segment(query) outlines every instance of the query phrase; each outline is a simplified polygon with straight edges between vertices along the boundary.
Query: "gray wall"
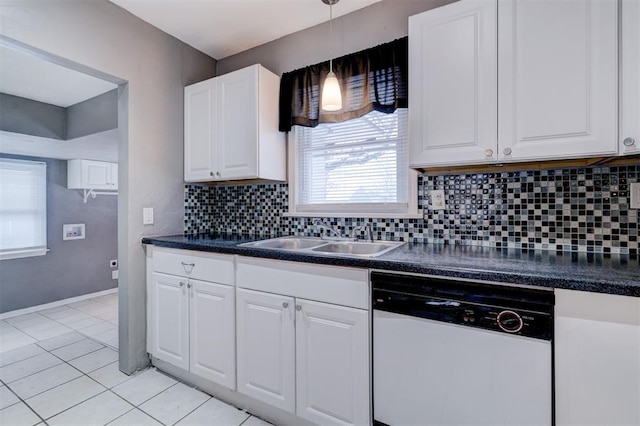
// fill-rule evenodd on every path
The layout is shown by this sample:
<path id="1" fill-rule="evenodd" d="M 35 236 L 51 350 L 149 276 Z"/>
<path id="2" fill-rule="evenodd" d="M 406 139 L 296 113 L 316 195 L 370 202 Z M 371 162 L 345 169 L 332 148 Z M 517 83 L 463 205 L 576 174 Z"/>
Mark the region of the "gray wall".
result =
<path id="1" fill-rule="evenodd" d="M 68 140 L 103 132 L 118 128 L 118 91 L 115 89 L 90 99 L 77 103 L 66 108 L 16 96 L 0 92 L 0 130 L 10 132 L 60 140 Z"/>
<path id="2" fill-rule="evenodd" d="M 408 34 L 408 17 L 421 12 L 453 2 L 455 0 L 385 0 L 333 20 L 334 43 L 333 48 L 335 57 L 355 52 L 403 37 Z M 329 48 L 328 43 L 329 27 L 327 22 L 281 38 L 274 41 L 223 59 L 218 60 L 217 71 L 219 75 L 254 64 L 259 63 L 279 75 L 286 72 L 324 61 L 329 59 Z M 329 12 L 327 6 L 327 17 Z M 340 8 L 339 4 L 335 8 Z"/>
<path id="3" fill-rule="evenodd" d="M 119 111 L 118 120 L 121 137 L 119 149 L 118 244 L 119 271 L 119 321 L 120 367 L 123 372 L 130 373 L 148 364 L 146 349 L 146 294 L 145 251 L 139 240 L 146 235 L 161 235 L 183 233 L 183 89 L 186 85 L 215 76 L 215 60 L 137 18 L 106 0 L 0 0 L 0 34 L 52 61 L 122 85 L 118 88 Z M 155 207 L 155 224 L 144 226 L 142 220 L 142 207 Z"/>
<path id="4" fill-rule="evenodd" d="M 0 130 L 4 131 L 60 140 L 66 139 L 66 133 L 67 117 L 65 108 L 4 93 L 0 93 Z"/>
<path id="5" fill-rule="evenodd" d="M 115 89 L 90 99 L 77 103 L 66 108 L 67 114 L 67 130 L 66 139 L 73 139 L 118 128 L 118 91 Z"/>
<path id="6" fill-rule="evenodd" d="M 117 196 L 98 196 L 84 204 L 80 191 L 67 189 L 67 162 L 62 160 L 15 156 L 0 155 L 0 157 L 40 161 L 47 162 L 47 243 L 50 250 L 46 255 L 1 261 L 0 270 L 0 313 L 38 305 L 117 287 L 117 280 L 112 280 L 109 260 L 117 258 Z M 62 224 L 85 223 L 86 238 L 81 240 L 62 240 Z"/>

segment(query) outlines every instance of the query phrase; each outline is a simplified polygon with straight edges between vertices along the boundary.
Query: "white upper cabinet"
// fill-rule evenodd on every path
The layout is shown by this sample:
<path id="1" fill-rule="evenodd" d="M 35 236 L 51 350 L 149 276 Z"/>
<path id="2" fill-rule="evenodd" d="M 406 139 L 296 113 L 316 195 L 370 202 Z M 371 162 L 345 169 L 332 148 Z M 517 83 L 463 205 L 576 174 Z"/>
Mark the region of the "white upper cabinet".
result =
<path id="1" fill-rule="evenodd" d="M 218 78 L 218 134 L 219 146 L 218 153 L 219 157 L 218 166 L 220 174 L 227 179 L 240 179 L 249 176 L 257 176 L 258 170 L 256 135 L 258 134 L 258 94 L 256 88 L 258 81 L 255 75 L 255 68 L 246 68 L 239 71 L 224 75 Z"/>
<path id="2" fill-rule="evenodd" d="M 278 132 L 278 111 L 279 77 L 259 65 L 249 67 L 189 86 L 185 88 L 185 182 L 219 181 L 253 179 L 286 180 L 286 149 L 284 133 Z"/>
<path id="3" fill-rule="evenodd" d="M 479 0 L 458 2 L 410 17 L 409 22 L 409 85 L 411 92 L 409 99 L 409 112 L 410 162 L 412 166 L 477 163 L 496 160 L 497 140 L 497 29 L 496 25 L 497 5 L 496 0 Z"/>
<path id="4" fill-rule="evenodd" d="M 85 189 L 108 190 L 118 190 L 118 164 L 114 163 L 98 161 L 77 159 L 67 161 L 67 187 L 70 189 Z"/>
<path id="5" fill-rule="evenodd" d="M 618 6 L 616 0 L 575 0 L 569 1 L 547 0 L 499 0 L 498 17 L 498 120 L 500 161 L 558 159 L 617 154 L 617 70 Z"/>
<path id="6" fill-rule="evenodd" d="M 215 78 L 186 87 L 185 91 L 184 141 L 185 181 L 202 181 L 213 180 L 217 166 L 217 138 L 215 134 L 217 123 L 217 86 Z"/>
<path id="7" fill-rule="evenodd" d="M 415 167 L 443 166 L 518 161 L 532 161 L 616 155 L 618 151 L 618 6 L 617 0 L 463 0 L 409 17 L 410 105 L 410 164 Z M 638 125 L 638 106 L 630 107 L 631 121 Z M 625 36 L 633 42 L 637 53 L 637 33 Z M 637 69 L 628 72 L 630 80 L 637 79 Z M 631 21 L 638 27 L 637 14 Z M 637 85 L 633 97 L 637 103 Z"/>
<path id="8" fill-rule="evenodd" d="M 621 154 L 640 154 L 640 0 L 621 0 L 621 78 L 620 132 L 619 137 Z"/>

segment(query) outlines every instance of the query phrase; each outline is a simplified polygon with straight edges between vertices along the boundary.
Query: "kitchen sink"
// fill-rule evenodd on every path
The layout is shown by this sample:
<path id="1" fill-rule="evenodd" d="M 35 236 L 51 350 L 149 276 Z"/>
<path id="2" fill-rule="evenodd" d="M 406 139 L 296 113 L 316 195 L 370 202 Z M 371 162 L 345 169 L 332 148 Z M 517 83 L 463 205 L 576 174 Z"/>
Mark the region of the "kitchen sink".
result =
<path id="1" fill-rule="evenodd" d="M 240 246 L 267 249 L 289 251 L 310 254 L 321 254 L 360 257 L 376 257 L 386 253 L 406 243 L 403 242 L 379 241 L 374 242 L 358 241 L 332 241 L 319 238 L 309 237 L 281 237 L 271 239 L 240 244 Z"/>
<path id="2" fill-rule="evenodd" d="M 379 256 L 392 250 L 404 244 L 403 242 L 335 242 L 316 247 L 312 249 L 313 252 L 330 254 L 349 255 L 371 257 Z"/>
<path id="3" fill-rule="evenodd" d="M 327 242 L 318 238 L 290 237 L 280 237 L 282 238 L 277 238 L 241 244 L 241 246 L 249 246 L 259 248 L 264 248 L 286 250 L 300 250 L 318 246 Z"/>

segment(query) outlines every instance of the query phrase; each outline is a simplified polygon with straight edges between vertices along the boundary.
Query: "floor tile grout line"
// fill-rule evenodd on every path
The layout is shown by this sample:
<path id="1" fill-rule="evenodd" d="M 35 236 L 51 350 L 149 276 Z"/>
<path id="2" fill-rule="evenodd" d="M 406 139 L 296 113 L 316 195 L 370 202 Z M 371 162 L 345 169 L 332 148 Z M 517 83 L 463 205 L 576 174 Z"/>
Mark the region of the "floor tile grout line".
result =
<path id="1" fill-rule="evenodd" d="M 43 417 L 39 415 L 39 417 L 43 419 L 45 422 L 65 412 L 70 410 L 75 407 L 96 397 L 108 391 L 109 390 L 105 388 L 105 390 L 98 393 L 90 397 L 71 406 L 46 418 Z M 24 404 L 28 404 L 26 400 Z M 36 411 L 32 409 L 32 411 L 34 411 L 35 412 Z"/>
<path id="2" fill-rule="evenodd" d="M 7 407 L 3 408 L 0 412 L 12 406 L 17 404 L 22 403 L 39 418 L 41 422 L 44 422 L 44 418 L 37 413 L 29 404 L 27 404 L 25 400 L 12 389 L 7 385 L 5 385 L 10 392 L 14 394 L 14 396 L 18 398 L 19 401 Z"/>
<path id="3" fill-rule="evenodd" d="M 175 386 L 179 383 L 182 383 L 178 381 L 177 382 L 159 392 L 150 397 L 142 402 L 135 406 L 143 411 L 140 407 L 144 404 L 162 393 Z"/>
<path id="4" fill-rule="evenodd" d="M 172 426 L 175 425 L 181 421 L 206 403 L 211 399 L 213 398 L 213 397 L 205 392 L 200 391 L 200 390 L 195 387 L 190 387 L 190 388 L 198 391 L 204 394 L 208 397 L 207 399 L 192 410 L 179 419 L 173 423 L 172 422 Z M 181 383 L 183 382 L 178 382 Z"/>
<path id="5" fill-rule="evenodd" d="M 132 411 L 136 410 L 138 408 L 126 400 L 124 400 L 134 407 L 132 409 L 127 411 L 119 416 L 113 419 L 106 423 L 105 424 L 104 426 L 107 426 L 112 423 L 126 415 Z M 113 392 L 115 396 L 121 397 Z"/>

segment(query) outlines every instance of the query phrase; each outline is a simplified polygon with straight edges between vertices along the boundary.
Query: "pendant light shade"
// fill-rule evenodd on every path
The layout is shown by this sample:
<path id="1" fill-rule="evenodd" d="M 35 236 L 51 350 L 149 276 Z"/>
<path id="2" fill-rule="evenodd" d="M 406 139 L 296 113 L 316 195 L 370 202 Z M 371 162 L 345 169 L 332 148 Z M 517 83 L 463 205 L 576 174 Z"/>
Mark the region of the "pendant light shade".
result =
<path id="1" fill-rule="evenodd" d="M 324 82 L 321 97 L 321 109 L 325 111 L 337 111 L 342 109 L 342 96 L 339 83 L 332 67 L 332 59 L 333 55 L 332 42 L 333 37 L 332 28 L 332 6 L 340 0 L 320 0 L 324 3 L 330 5 L 330 35 L 329 39 L 330 47 L 330 71 L 327 75 Z"/>
<path id="2" fill-rule="evenodd" d="M 327 76 L 324 83 L 322 93 L 322 109 L 326 111 L 337 111 L 342 109 L 342 97 L 340 88 L 339 83 L 334 72 L 332 70 Z"/>

